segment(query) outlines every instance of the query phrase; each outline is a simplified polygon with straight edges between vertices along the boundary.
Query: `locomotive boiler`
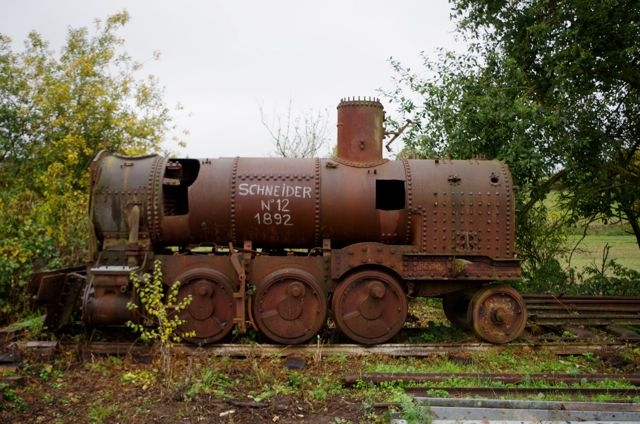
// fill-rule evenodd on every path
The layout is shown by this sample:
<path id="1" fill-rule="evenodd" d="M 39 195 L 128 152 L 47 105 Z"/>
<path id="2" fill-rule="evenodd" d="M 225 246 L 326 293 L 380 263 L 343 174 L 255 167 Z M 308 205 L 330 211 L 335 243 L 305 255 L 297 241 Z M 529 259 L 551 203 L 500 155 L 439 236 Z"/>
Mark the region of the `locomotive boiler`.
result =
<path id="1" fill-rule="evenodd" d="M 507 165 L 493 160 L 390 160 L 383 158 L 384 110 L 377 99 L 343 99 L 337 107 L 337 156 L 330 158 L 224 158 L 212 159 L 168 158 L 157 155 L 130 157 L 100 152 L 91 164 L 90 221 L 90 260 L 82 293 L 82 318 L 90 326 L 120 325 L 137 317 L 126 304 L 139 301 L 130 281 L 131 272 L 150 272 L 154 261 L 161 261 L 164 283 L 181 282 L 179 298 L 189 295 L 193 298 L 180 317 L 185 321 L 180 330 L 194 335 L 188 341 L 201 344 L 222 341 L 234 328 L 242 334 L 250 324 L 272 341 L 285 344 L 305 343 L 318 334 L 331 318 L 338 330 L 356 343 L 373 344 L 389 341 L 404 326 L 410 296 L 442 297 L 445 315 L 455 324 L 472 330 L 480 339 L 500 344 L 517 338 L 525 328 L 527 314 L 522 296 L 505 282 L 521 276 L 514 249 L 514 205 L 512 180 Z"/>

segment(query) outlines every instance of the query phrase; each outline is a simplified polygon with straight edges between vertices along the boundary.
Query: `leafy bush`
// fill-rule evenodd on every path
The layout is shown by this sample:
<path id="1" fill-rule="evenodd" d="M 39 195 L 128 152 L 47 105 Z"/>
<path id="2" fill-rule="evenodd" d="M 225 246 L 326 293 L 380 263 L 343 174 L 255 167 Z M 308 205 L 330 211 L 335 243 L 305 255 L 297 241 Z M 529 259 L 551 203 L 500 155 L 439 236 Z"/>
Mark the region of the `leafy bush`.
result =
<path id="1" fill-rule="evenodd" d="M 547 258 L 544 262 L 537 264 L 537 268 L 529 270 L 527 282 L 523 287 L 523 291 L 534 293 L 550 293 L 554 294 L 564 292 L 569 280 L 567 272 L 563 269 L 559 261 L 554 258 Z"/>
<path id="2" fill-rule="evenodd" d="M 163 92 L 158 80 L 150 75 L 139 80 L 136 76 L 142 71 L 142 65 L 134 61 L 123 49 L 124 40 L 117 35 L 130 19 L 126 11 L 95 22 L 95 32 L 84 28 L 68 30 L 67 41 L 58 55 L 37 32 L 30 32 L 22 51 L 13 51 L 13 42 L 0 33 L 0 323 L 13 318 L 24 310 L 25 301 L 23 288 L 33 269 L 76 265 L 85 260 L 87 195 L 89 183 L 87 169 L 95 156 L 101 149 L 136 154 L 160 150 L 163 140 L 171 138 L 181 144 L 175 137 L 167 137 L 175 130 L 170 113 L 162 98 Z"/>
<path id="3" fill-rule="evenodd" d="M 85 196 L 73 191 L 47 198 L 29 191 L 21 192 L 13 192 L 9 190 L 1 194 L 2 198 L 0 209 L 0 322 L 6 322 L 25 312 L 27 304 L 24 294 L 24 288 L 32 271 L 47 268 L 58 268 L 62 266 L 75 265 L 84 261 L 86 240 L 86 205 Z"/>
<path id="4" fill-rule="evenodd" d="M 563 217 L 556 216 L 548 210 L 544 204 L 539 204 L 530 210 L 526 218 L 520 221 L 517 232 L 517 246 L 519 254 L 523 259 L 522 266 L 524 278 L 521 289 L 526 292 L 546 293 L 557 292 L 566 285 L 568 280 L 567 275 L 556 258 L 567 252 L 565 245 L 567 234 L 567 229 L 563 222 Z"/>
<path id="5" fill-rule="evenodd" d="M 603 296 L 635 296 L 640 295 L 640 272 L 623 266 L 612 259 L 608 259 L 609 251 L 611 246 L 605 244 L 601 263 L 598 265 L 594 263 L 592 265 L 585 267 L 583 275 L 579 275 L 573 286 L 580 288 L 581 293 L 586 295 Z"/>
<path id="6" fill-rule="evenodd" d="M 609 251 L 611 246 L 605 244 L 600 264 L 592 263 L 579 272 L 574 267 L 564 270 L 559 261 L 553 258 L 550 259 L 528 274 L 528 282 L 524 288 L 533 290 L 531 292 L 588 296 L 640 296 L 640 272 L 626 267 L 612 259 L 608 259 Z"/>
<path id="7" fill-rule="evenodd" d="M 179 327 L 186 322 L 179 317 L 179 313 L 188 307 L 192 299 L 191 294 L 178 301 L 180 282 L 176 280 L 165 292 L 165 286 L 162 277 L 162 266 L 160 260 L 155 260 L 153 268 L 153 275 L 145 273 L 141 275 L 136 272 L 131 273 L 130 278 L 142 306 L 141 310 L 134 302 L 127 305 L 130 310 L 138 310 L 142 318 L 143 324 L 128 321 L 126 325 L 141 335 L 143 341 L 159 341 L 161 369 L 167 385 L 172 382 L 172 348 L 174 342 L 180 342 L 183 337 L 194 337 L 193 331 L 186 334 L 178 335 Z"/>

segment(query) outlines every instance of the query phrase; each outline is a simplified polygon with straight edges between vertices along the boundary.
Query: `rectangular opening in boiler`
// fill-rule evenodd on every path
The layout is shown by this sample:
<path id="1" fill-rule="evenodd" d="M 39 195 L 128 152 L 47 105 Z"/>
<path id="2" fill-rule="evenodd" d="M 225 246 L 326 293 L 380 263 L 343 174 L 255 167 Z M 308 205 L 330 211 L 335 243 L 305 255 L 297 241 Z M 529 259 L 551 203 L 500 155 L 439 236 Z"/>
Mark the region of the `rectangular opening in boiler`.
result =
<path id="1" fill-rule="evenodd" d="M 170 216 L 185 215 L 189 213 L 189 206 L 188 187 L 194 182 L 198 175 L 200 166 L 198 160 L 188 159 L 175 159 L 167 162 L 164 173 L 164 177 L 162 181 L 163 199 L 163 215 Z"/>
<path id="2" fill-rule="evenodd" d="M 376 208 L 380 210 L 399 210 L 405 208 L 405 180 L 380 180 L 380 179 L 376 181 Z"/>

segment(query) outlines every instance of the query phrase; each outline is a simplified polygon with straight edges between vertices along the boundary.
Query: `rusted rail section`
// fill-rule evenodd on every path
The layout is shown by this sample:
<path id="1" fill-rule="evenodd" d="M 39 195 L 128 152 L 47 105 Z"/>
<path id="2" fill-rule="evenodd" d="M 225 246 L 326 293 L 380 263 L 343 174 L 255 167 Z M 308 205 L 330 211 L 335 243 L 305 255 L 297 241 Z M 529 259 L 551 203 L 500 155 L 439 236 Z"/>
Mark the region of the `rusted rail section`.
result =
<path id="1" fill-rule="evenodd" d="M 184 344 L 175 346 L 175 352 L 184 355 L 194 355 L 203 354 L 209 356 L 228 357 L 282 357 L 297 356 L 304 357 L 308 355 L 321 356 L 333 356 L 337 355 L 360 356 L 374 355 L 422 357 L 436 355 L 481 352 L 499 352 L 509 349 L 520 348 L 524 350 L 533 348 L 530 343 L 512 343 L 507 346 L 473 342 L 474 343 L 426 343 L 412 344 L 396 343 L 367 346 L 352 344 L 311 344 L 286 346 L 271 344 L 252 344 L 230 343 L 199 347 Z M 15 347 L 21 351 L 30 351 L 41 356 L 51 356 L 60 349 L 67 351 L 75 351 L 84 358 L 94 355 L 130 355 L 136 357 L 152 356 L 153 349 L 140 343 L 126 342 L 109 342 L 67 343 L 47 342 L 40 343 L 32 342 L 17 342 Z M 573 342 L 545 342 L 544 346 L 546 350 L 557 355 L 577 355 L 625 348 L 625 343 L 603 342 L 595 343 Z"/>
<path id="2" fill-rule="evenodd" d="M 569 375 L 565 374 L 498 374 L 492 373 L 476 374 L 428 373 L 352 373 L 345 376 L 344 381 L 345 386 L 352 386 L 361 381 L 376 384 L 395 382 L 417 384 L 419 387 L 405 387 L 403 391 L 413 397 L 418 404 L 428 406 L 434 422 L 495 422 L 545 422 L 549 421 L 584 422 L 640 422 L 640 407 L 632 402 L 640 392 L 640 375 L 598 374 Z M 594 383 L 601 381 L 626 382 L 630 387 L 601 388 L 585 387 L 585 384 Z M 562 396 L 583 401 L 561 401 L 527 400 L 526 397 L 535 396 L 536 400 L 540 395 L 549 396 Z M 616 401 L 604 402 L 584 402 L 588 399 L 595 399 L 604 395 L 621 399 Z M 374 404 L 376 408 L 398 408 L 398 404 Z M 513 399 L 514 395 L 526 398 L 519 400 L 504 400 L 504 396 Z M 458 382 L 457 386 L 445 386 L 450 379 Z M 460 387 L 459 380 L 468 381 L 467 387 Z M 433 397 L 434 393 L 446 394 L 446 398 Z M 530 387 L 545 382 L 547 387 Z M 501 383 L 506 386 L 491 385 L 491 383 Z"/>
<path id="3" fill-rule="evenodd" d="M 613 374 L 531 374 L 479 373 L 477 374 L 453 373 L 350 373 L 345 376 L 344 381 L 345 385 L 352 385 L 360 381 L 376 384 L 387 382 L 439 383 L 455 379 L 461 379 L 480 382 L 485 381 L 499 382 L 505 384 L 539 383 L 541 382 L 550 383 L 580 384 L 605 381 L 622 381 L 635 386 L 640 386 L 640 375 L 636 374 L 629 375 Z"/>
<path id="4" fill-rule="evenodd" d="M 640 393 L 640 389 L 636 387 L 624 388 L 597 388 L 575 387 L 522 387 L 518 386 L 510 387 L 494 387 L 490 386 L 468 387 L 456 387 L 433 386 L 429 387 L 418 387 L 406 388 L 405 392 L 416 397 L 427 397 L 434 390 L 445 392 L 452 397 L 483 397 L 498 396 L 502 397 L 527 396 L 536 396 L 543 395 L 551 397 L 556 396 L 564 396 L 574 398 L 592 398 L 600 396 L 614 396 L 622 398 L 632 396 L 636 396 Z"/>
<path id="5" fill-rule="evenodd" d="M 529 322 L 539 325 L 559 326 L 576 325 L 597 325 L 601 326 L 612 325 L 640 325 L 640 297 L 629 297 L 607 296 L 598 297 L 588 296 L 562 296 L 540 295 L 525 295 L 524 299 L 527 307 Z"/>
<path id="6" fill-rule="evenodd" d="M 625 403 L 605 402 L 543 401 L 489 399 L 471 399 L 420 397 L 414 397 L 417 403 L 428 407 L 434 423 L 447 422 L 516 422 L 520 423 L 559 422 L 575 423 L 582 422 L 617 423 L 640 423 L 640 408 L 636 405 Z M 377 408 L 398 408 L 398 404 L 381 404 L 373 404 Z M 391 423 L 403 422 L 397 414 L 391 413 Z"/>

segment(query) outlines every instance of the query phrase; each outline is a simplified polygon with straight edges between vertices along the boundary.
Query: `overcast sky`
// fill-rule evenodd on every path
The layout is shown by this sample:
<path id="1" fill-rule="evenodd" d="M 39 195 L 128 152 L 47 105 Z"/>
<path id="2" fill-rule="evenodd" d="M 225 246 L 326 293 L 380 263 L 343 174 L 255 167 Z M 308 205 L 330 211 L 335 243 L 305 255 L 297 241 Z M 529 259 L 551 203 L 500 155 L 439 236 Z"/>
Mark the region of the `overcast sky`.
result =
<path id="1" fill-rule="evenodd" d="M 152 57 L 154 51 L 161 51 L 160 62 L 147 61 L 143 72 L 155 75 L 165 89 L 165 99 L 168 105 L 182 104 L 185 111 L 173 114 L 178 126 L 189 130 L 184 150 L 168 144 L 169 149 L 191 157 L 265 156 L 274 154 L 273 142 L 261 121 L 260 108 L 269 119 L 286 115 L 288 103 L 292 101 L 294 114 L 327 110 L 330 142 L 335 143 L 336 107 L 342 97 L 363 96 L 379 97 L 377 89 L 392 87 L 392 70 L 387 59 L 392 56 L 413 69 L 420 69 L 420 51 L 433 56 L 438 48 L 455 48 L 454 24 L 450 21 L 448 0 L 337 0 L 311 1 L 299 0 L 241 1 L 91 0 L 5 0 L 0 8 L 0 32 L 12 38 L 17 49 L 21 49 L 28 33 L 32 30 L 39 32 L 57 52 L 64 43 L 69 28 L 87 27 L 93 31 L 95 21 L 126 9 L 132 18 L 120 34 L 125 40 L 125 49 L 137 62 Z"/>

